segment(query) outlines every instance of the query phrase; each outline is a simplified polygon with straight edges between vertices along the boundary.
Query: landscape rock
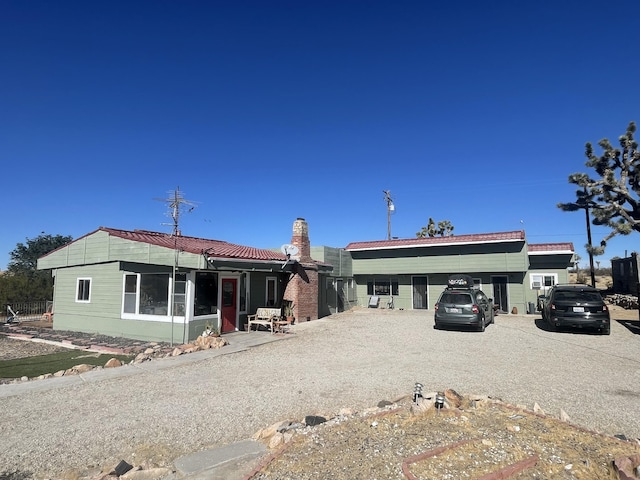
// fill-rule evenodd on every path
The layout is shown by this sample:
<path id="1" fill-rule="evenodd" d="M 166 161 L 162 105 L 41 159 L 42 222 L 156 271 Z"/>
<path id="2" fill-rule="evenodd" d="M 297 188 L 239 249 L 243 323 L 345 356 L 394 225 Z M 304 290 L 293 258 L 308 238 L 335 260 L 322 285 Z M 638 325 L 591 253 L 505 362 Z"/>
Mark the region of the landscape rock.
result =
<path id="1" fill-rule="evenodd" d="M 305 415 L 304 423 L 308 426 L 316 426 L 326 422 L 327 420 L 326 418 L 321 416 L 315 415 L 307 415 L 306 417 Z"/>
<path id="2" fill-rule="evenodd" d="M 637 310 L 639 308 L 637 296 L 620 294 L 613 294 L 605 297 L 605 301 L 610 304 L 619 306 L 625 309 L 633 309 Z"/>
<path id="3" fill-rule="evenodd" d="M 228 341 L 222 337 L 210 336 L 205 337 L 201 336 L 195 340 L 195 345 L 203 349 L 208 349 L 213 348 L 215 349 L 220 348 L 228 344 Z"/>
<path id="4" fill-rule="evenodd" d="M 65 372 L 65 376 L 66 375 L 80 374 L 85 373 L 94 369 L 94 365 L 84 364 L 80 364 L 74 366 L 70 369 Z"/>
<path id="5" fill-rule="evenodd" d="M 271 437 L 281 430 L 283 426 L 291 423 L 287 421 L 280 421 L 260 430 L 252 437 L 256 440 L 260 440 L 267 439 Z"/>
<path id="6" fill-rule="evenodd" d="M 168 468 L 158 467 L 153 468 L 145 469 L 140 469 L 132 470 L 119 477 L 120 479 L 127 480 L 155 480 L 164 478 L 173 472 Z"/>
<path id="7" fill-rule="evenodd" d="M 640 463 L 640 455 L 633 455 L 633 456 L 618 458 L 614 460 L 614 466 L 619 476 L 620 480 L 635 480 L 638 478 L 635 474 Z"/>
<path id="8" fill-rule="evenodd" d="M 445 394 L 445 398 L 448 402 L 451 407 L 454 408 L 458 408 L 462 405 L 463 396 L 458 393 L 454 390 L 450 389 L 446 389 L 444 393 Z"/>
<path id="9" fill-rule="evenodd" d="M 116 358 L 112 358 L 106 362 L 104 366 L 104 368 L 113 368 L 118 367 L 122 365 L 122 362 Z"/>
<path id="10" fill-rule="evenodd" d="M 137 364 L 140 363 L 151 360 L 153 358 L 149 355 L 144 353 L 139 353 L 134 359 L 133 363 Z"/>

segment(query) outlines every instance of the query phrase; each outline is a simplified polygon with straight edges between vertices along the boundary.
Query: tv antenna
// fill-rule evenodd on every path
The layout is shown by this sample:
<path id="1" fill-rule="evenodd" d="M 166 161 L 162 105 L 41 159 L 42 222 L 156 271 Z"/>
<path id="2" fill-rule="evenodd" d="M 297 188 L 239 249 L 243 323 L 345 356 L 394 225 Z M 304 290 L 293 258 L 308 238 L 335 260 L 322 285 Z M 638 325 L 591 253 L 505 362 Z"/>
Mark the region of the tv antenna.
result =
<path id="1" fill-rule="evenodd" d="M 186 210 L 189 214 L 197 205 L 196 203 L 186 200 L 178 187 L 174 190 L 168 192 L 168 197 L 164 199 L 158 199 L 166 203 L 169 209 L 168 215 L 173 219 L 172 224 L 162 224 L 165 225 L 171 225 L 173 228 L 173 235 L 178 237 L 181 233 L 179 227 L 179 223 L 180 215 Z"/>
<path id="2" fill-rule="evenodd" d="M 185 200 L 183 194 L 178 187 L 173 191 L 169 191 L 167 199 L 156 199 L 166 203 L 169 208 L 169 214 L 173 220 L 172 224 L 162 224 L 165 225 L 172 225 L 173 229 L 174 245 L 174 262 L 172 272 L 170 304 L 171 318 L 171 338 L 170 345 L 173 346 L 174 338 L 174 318 L 176 315 L 175 295 L 176 291 L 176 280 L 179 261 L 180 250 L 178 247 L 178 238 L 181 234 L 179 227 L 179 222 L 180 214 L 187 208 L 189 213 L 196 207 L 195 203 Z M 186 320 L 183 324 L 183 343 L 185 342 L 186 334 Z"/>

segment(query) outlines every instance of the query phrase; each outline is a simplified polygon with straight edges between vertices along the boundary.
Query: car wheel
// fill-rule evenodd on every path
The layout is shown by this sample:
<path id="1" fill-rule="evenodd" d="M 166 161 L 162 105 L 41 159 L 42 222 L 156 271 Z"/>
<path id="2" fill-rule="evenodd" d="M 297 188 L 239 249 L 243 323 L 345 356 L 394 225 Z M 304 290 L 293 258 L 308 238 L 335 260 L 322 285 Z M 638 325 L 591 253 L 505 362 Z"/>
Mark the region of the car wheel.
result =
<path id="1" fill-rule="evenodd" d="M 480 332 L 484 332 L 486 327 L 485 317 L 483 316 L 481 319 L 480 326 L 479 324 L 478 331 Z"/>

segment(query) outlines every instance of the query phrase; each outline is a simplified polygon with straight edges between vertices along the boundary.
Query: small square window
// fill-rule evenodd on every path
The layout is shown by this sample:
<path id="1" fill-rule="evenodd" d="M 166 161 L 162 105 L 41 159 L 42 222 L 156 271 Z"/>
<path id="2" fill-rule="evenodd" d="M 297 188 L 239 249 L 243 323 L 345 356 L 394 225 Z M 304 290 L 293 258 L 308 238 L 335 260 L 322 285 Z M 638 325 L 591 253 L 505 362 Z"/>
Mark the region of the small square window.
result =
<path id="1" fill-rule="evenodd" d="M 91 279 L 85 278 L 79 278 L 77 284 L 77 289 L 76 302 L 90 302 Z"/>

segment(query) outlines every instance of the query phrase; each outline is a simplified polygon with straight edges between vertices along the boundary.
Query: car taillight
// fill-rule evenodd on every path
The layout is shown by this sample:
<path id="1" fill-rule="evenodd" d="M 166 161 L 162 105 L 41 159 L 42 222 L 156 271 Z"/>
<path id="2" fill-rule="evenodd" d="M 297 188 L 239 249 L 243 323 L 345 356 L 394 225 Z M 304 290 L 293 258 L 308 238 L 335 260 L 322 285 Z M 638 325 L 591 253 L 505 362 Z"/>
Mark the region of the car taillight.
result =
<path id="1" fill-rule="evenodd" d="M 608 307 L 605 303 L 605 305 L 603 305 L 603 310 L 601 311 L 606 312 L 608 311 Z"/>
<path id="2" fill-rule="evenodd" d="M 434 307 L 437 312 L 439 305 L 437 302 Z"/>
<path id="3" fill-rule="evenodd" d="M 555 304 L 551 303 L 550 305 L 550 309 L 553 310 L 557 309 L 556 308 Z"/>
<path id="4" fill-rule="evenodd" d="M 472 304 L 472 312 L 475 313 L 479 313 L 479 309 L 478 305 L 474 304 L 473 306 Z"/>

